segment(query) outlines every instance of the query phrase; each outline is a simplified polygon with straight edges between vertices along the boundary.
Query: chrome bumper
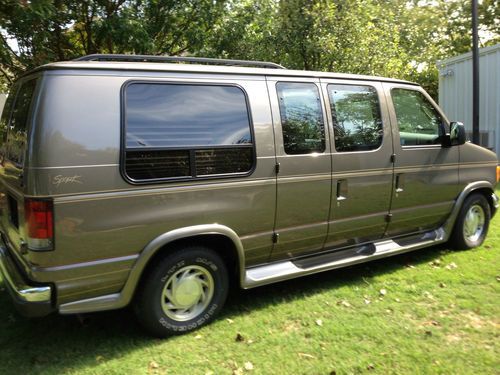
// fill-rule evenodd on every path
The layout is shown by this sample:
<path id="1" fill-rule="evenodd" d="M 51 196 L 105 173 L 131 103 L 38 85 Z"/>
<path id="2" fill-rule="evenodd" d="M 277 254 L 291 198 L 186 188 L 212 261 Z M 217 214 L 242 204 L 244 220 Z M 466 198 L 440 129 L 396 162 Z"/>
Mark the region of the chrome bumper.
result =
<path id="1" fill-rule="evenodd" d="M 498 196 L 494 193 L 492 193 L 492 196 L 493 206 L 496 208 L 494 209 L 498 209 L 500 205 L 500 200 Z"/>
<path id="2" fill-rule="evenodd" d="M 17 308 L 21 314 L 30 317 L 41 316 L 46 315 L 52 311 L 52 287 L 48 285 L 42 285 L 38 286 L 27 283 L 15 263 L 8 251 L 4 242 L 0 239 L 0 273 L 3 277 L 4 285 L 11 295 Z"/>

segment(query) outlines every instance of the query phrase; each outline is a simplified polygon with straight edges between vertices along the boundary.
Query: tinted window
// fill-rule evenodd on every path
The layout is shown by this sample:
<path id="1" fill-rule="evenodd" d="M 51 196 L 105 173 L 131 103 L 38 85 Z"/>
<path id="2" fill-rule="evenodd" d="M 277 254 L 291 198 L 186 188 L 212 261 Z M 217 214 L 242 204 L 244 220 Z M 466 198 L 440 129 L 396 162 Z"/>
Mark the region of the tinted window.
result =
<path id="1" fill-rule="evenodd" d="M 246 102 L 244 94 L 239 88 L 230 86 L 212 86 L 161 84 L 137 84 L 128 85 L 126 96 L 127 120 L 127 147 L 176 147 L 222 145 L 251 144 L 251 137 Z"/>
<path id="2" fill-rule="evenodd" d="M 22 132 L 26 131 L 29 112 L 31 102 L 36 84 L 36 80 L 30 80 L 22 85 L 16 98 L 15 104 L 12 113 L 10 124 L 10 129 L 16 132 Z"/>
<path id="3" fill-rule="evenodd" d="M 4 151 L 4 146 L 5 146 L 4 142 L 6 141 L 7 137 L 8 124 L 10 119 L 10 116 L 12 112 L 12 108 L 14 103 L 14 99 L 16 94 L 15 88 L 13 88 L 9 94 L 6 100 L 2 113 L 0 120 L 0 129 L 1 135 L 0 139 L 2 142 L 2 154 Z"/>
<path id="4" fill-rule="evenodd" d="M 143 83 L 134 83 L 127 86 L 125 100 L 125 114 L 126 144 L 125 169 L 128 176 L 135 180 L 150 180 L 174 178 L 190 178 L 223 174 L 245 173 L 253 169 L 254 151 L 246 98 L 242 90 L 233 86 Z"/>
<path id="5" fill-rule="evenodd" d="M 190 169 L 190 154 L 189 150 L 165 150 L 151 151 L 146 150 L 142 151 L 126 151 L 126 170 L 129 177 L 136 180 L 169 178 L 170 177 L 186 177 L 191 176 Z"/>
<path id="6" fill-rule="evenodd" d="M 341 85 L 328 85 L 328 90 L 332 115 L 334 130 L 335 149 L 340 152 L 345 151 L 362 151 L 376 149 L 381 145 L 383 136 L 383 129 L 377 92 L 373 87 L 367 86 Z"/>
<path id="7" fill-rule="evenodd" d="M 393 89 L 391 92 L 398 124 L 401 145 L 419 145 L 440 144 L 440 139 L 442 120 L 439 114 L 432 105 L 421 92 L 407 89 Z"/>
<path id="8" fill-rule="evenodd" d="M 318 89 L 316 85 L 311 83 L 278 83 L 277 85 L 285 152 L 288 154 L 305 154 L 317 152 L 323 152 L 325 149 L 325 141 L 323 117 Z"/>
<path id="9" fill-rule="evenodd" d="M 0 121 L 0 127 L 2 134 L 2 138 L 5 142 L 2 147 L 2 151 L 9 160 L 19 165 L 23 165 L 27 144 L 27 140 L 28 124 L 32 100 L 36 84 L 36 79 L 32 79 L 22 84 L 20 88 L 13 89 L 6 102 Z"/>

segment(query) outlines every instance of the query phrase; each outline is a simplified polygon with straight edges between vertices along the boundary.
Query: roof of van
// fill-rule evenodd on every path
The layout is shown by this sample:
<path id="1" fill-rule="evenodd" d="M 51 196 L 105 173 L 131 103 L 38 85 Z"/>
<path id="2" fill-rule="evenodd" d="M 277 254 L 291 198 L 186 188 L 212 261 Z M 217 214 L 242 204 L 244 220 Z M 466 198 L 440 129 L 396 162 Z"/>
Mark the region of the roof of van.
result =
<path id="1" fill-rule="evenodd" d="M 28 74 L 43 70 L 57 70 L 62 69 L 81 70 L 137 71 L 164 72 L 180 72 L 241 75 L 276 76 L 323 78 L 378 81 L 401 83 L 415 85 L 419 84 L 404 80 L 383 77 L 363 75 L 314 71 L 282 69 L 262 68 L 198 64 L 174 63 L 142 62 L 88 61 L 66 61 L 43 65 L 27 73 Z"/>

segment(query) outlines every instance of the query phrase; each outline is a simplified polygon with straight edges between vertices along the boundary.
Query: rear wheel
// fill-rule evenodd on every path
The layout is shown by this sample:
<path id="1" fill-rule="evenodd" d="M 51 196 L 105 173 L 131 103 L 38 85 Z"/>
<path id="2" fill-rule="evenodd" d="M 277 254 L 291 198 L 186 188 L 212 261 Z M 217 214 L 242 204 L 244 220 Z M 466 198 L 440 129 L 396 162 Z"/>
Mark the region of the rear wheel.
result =
<path id="1" fill-rule="evenodd" d="M 146 329 L 155 336 L 162 337 L 188 332 L 194 330 L 211 321 L 221 309 L 226 299 L 228 290 L 228 277 L 225 265 L 219 255 L 211 249 L 200 246 L 189 246 L 178 250 L 162 259 L 146 276 L 138 292 L 135 309 L 139 320 Z"/>
<path id="2" fill-rule="evenodd" d="M 484 242 L 489 226 L 491 215 L 490 207 L 485 197 L 480 194 L 473 194 L 467 197 L 461 209 L 452 234 L 450 240 L 452 246 L 458 249 L 469 249 L 479 246 Z"/>

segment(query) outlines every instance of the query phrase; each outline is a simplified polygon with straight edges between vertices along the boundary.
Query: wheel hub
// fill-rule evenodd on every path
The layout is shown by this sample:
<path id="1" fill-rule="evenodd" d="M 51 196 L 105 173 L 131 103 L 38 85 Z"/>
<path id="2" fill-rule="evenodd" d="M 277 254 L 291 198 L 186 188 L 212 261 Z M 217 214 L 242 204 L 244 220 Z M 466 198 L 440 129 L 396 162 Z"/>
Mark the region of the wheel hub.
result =
<path id="1" fill-rule="evenodd" d="M 189 277 L 178 282 L 172 291 L 172 298 L 174 303 L 179 306 L 186 307 L 191 306 L 199 300 L 202 294 L 202 288 L 199 282 L 193 277 Z"/>
<path id="2" fill-rule="evenodd" d="M 169 277 L 165 284 L 161 297 L 161 306 L 164 313 L 170 318 L 176 321 L 185 321 L 193 319 L 202 313 L 209 304 L 212 299 L 214 292 L 214 281 L 212 275 L 206 268 L 195 265 L 192 265 L 181 268 Z"/>
<path id="3" fill-rule="evenodd" d="M 478 241 L 482 234 L 483 234 L 485 221 L 485 216 L 483 208 L 477 204 L 470 207 L 465 217 L 464 224 L 464 234 L 465 238 L 469 241 L 474 242 Z"/>

